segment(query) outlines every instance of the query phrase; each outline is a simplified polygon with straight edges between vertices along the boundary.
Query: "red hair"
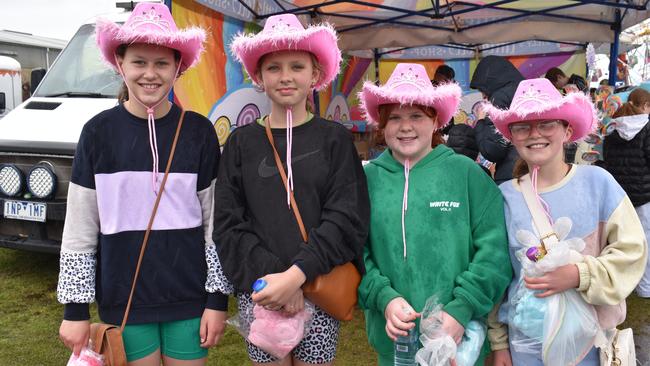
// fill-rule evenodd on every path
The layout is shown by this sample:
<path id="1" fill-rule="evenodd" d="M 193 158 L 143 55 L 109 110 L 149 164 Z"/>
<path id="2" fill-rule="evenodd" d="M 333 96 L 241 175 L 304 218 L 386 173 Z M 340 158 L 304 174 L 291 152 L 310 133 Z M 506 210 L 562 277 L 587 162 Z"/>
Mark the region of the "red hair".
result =
<path id="1" fill-rule="evenodd" d="M 390 115 L 394 110 L 400 106 L 400 104 L 383 104 L 378 107 L 379 111 L 379 120 L 376 139 L 376 143 L 383 145 L 385 145 L 384 131 Z M 412 105 L 419 109 L 427 116 L 432 119 L 434 124 L 436 124 L 437 111 L 431 107 L 419 105 Z M 445 142 L 439 129 L 433 132 L 432 136 L 431 147 L 433 148 Z"/>

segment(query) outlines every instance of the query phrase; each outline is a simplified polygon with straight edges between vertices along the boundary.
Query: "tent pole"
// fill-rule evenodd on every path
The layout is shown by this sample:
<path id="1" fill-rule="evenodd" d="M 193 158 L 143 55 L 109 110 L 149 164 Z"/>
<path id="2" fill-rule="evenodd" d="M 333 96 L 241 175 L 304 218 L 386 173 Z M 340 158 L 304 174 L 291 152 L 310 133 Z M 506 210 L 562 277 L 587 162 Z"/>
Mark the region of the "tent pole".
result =
<path id="1" fill-rule="evenodd" d="M 379 85 L 379 56 L 379 52 L 377 48 L 375 48 L 373 49 L 374 57 L 375 77 L 375 84 L 378 85 Z"/>
<path id="2" fill-rule="evenodd" d="M 617 68 L 619 48 L 619 40 L 621 32 L 621 28 L 620 19 L 621 19 L 620 10 L 617 9 L 615 13 L 616 15 L 616 22 L 612 28 L 614 31 L 614 41 L 610 47 L 610 54 L 609 75 L 608 84 L 615 87 L 617 75 Z"/>

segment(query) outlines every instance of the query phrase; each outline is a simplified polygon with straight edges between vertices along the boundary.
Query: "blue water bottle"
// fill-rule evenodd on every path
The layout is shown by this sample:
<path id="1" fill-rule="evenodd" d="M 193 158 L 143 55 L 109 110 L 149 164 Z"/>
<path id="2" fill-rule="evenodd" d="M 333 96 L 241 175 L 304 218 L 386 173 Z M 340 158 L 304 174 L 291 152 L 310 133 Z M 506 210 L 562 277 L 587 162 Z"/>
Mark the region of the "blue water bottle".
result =
<path id="1" fill-rule="evenodd" d="M 419 348 L 419 343 L 417 327 L 408 330 L 408 336 L 398 336 L 398 337 L 394 344 L 394 366 L 416 366 L 415 356 Z"/>

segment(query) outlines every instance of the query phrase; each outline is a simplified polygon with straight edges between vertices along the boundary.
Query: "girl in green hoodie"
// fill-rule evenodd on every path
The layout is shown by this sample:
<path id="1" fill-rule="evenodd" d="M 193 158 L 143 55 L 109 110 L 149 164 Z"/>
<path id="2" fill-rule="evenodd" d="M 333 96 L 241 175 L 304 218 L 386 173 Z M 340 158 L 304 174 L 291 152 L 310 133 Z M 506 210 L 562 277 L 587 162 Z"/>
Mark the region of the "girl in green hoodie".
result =
<path id="1" fill-rule="evenodd" d="M 457 84 L 445 84 L 434 88 L 430 83 L 424 67 L 417 64 L 399 64 L 386 84 L 380 87 L 366 82 L 360 94 L 361 105 L 369 121 L 376 124 L 388 147 L 384 153 L 365 167 L 371 203 L 371 220 L 369 237 L 364 252 L 366 271 L 359 288 L 359 301 L 365 312 L 367 331 L 370 343 L 378 353 L 379 365 L 393 365 L 393 341 L 414 327 L 427 298 L 435 294 L 443 307 L 442 328 L 459 344 L 466 325 L 471 319 L 483 319 L 502 296 L 511 278 L 511 272 L 503 212 L 503 199 L 496 185 L 474 162 L 444 146 L 438 130 L 445 126 L 458 107 L 461 91 Z M 477 364 L 484 362 L 482 356 Z"/>

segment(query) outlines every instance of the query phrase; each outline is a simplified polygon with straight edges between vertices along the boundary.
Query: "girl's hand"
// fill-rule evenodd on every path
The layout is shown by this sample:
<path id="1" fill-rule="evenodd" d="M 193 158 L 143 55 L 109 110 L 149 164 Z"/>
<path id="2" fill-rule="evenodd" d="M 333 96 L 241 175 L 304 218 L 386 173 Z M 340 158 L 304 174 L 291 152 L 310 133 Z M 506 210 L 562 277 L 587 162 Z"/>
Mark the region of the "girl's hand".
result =
<path id="1" fill-rule="evenodd" d="M 227 312 L 225 311 L 220 311 L 206 308 L 203 313 L 200 323 L 200 346 L 203 348 L 209 348 L 216 345 L 219 341 L 223 334 L 226 326 Z"/>
<path id="2" fill-rule="evenodd" d="M 282 310 L 285 314 L 289 315 L 293 315 L 300 312 L 304 309 L 304 299 L 302 289 L 299 288 L 286 304 L 284 305 Z"/>
<path id="3" fill-rule="evenodd" d="M 578 268 L 575 264 L 571 264 L 562 266 L 551 272 L 549 272 L 540 277 L 524 277 L 527 289 L 543 291 L 540 293 L 534 295 L 537 297 L 542 298 L 574 288 L 578 288 L 580 279 Z"/>
<path id="4" fill-rule="evenodd" d="M 442 329 L 445 333 L 452 337 L 452 338 L 457 345 L 461 342 L 464 331 L 464 327 L 453 317 L 444 311 L 441 311 Z"/>
<path id="5" fill-rule="evenodd" d="M 279 311 L 288 303 L 306 280 L 304 273 L 296 265 L 292 265 L 286 272 L 270 274 L 262 277 L 268 284 L 260 291 L 252 293 L 252 301 L 270 310 Z"/>
<path id="6" fill-rule="evenodd" d="M 87 346 L 88 344 L 90 333 L 90 323 L 88 320 L 76 321 L 63 320 L 60 327 L 59 333 L 59 337 L 66 347 L 70 349 L 78 357 L 83 347 Z"/>
<path id="7" fill-rule="evenodd" d="M 386 307 L 384 313 L 386 320 L 386 325 L 385 329 L 388 337 L 395 341 L 398 336 L 406 336 L 409 334 L 406 332 L 416 326 L 414 320 L 420 316 L 403 297 L 399 297 L 390 301 Z"/>
<path id="8" fill-rule="evenodd" d="M 495 351 L 493 353 L 493 366 L 512 366 L 512 362 L 510 354 L 509 349 L 505 349 L 501 350 Z"/>

